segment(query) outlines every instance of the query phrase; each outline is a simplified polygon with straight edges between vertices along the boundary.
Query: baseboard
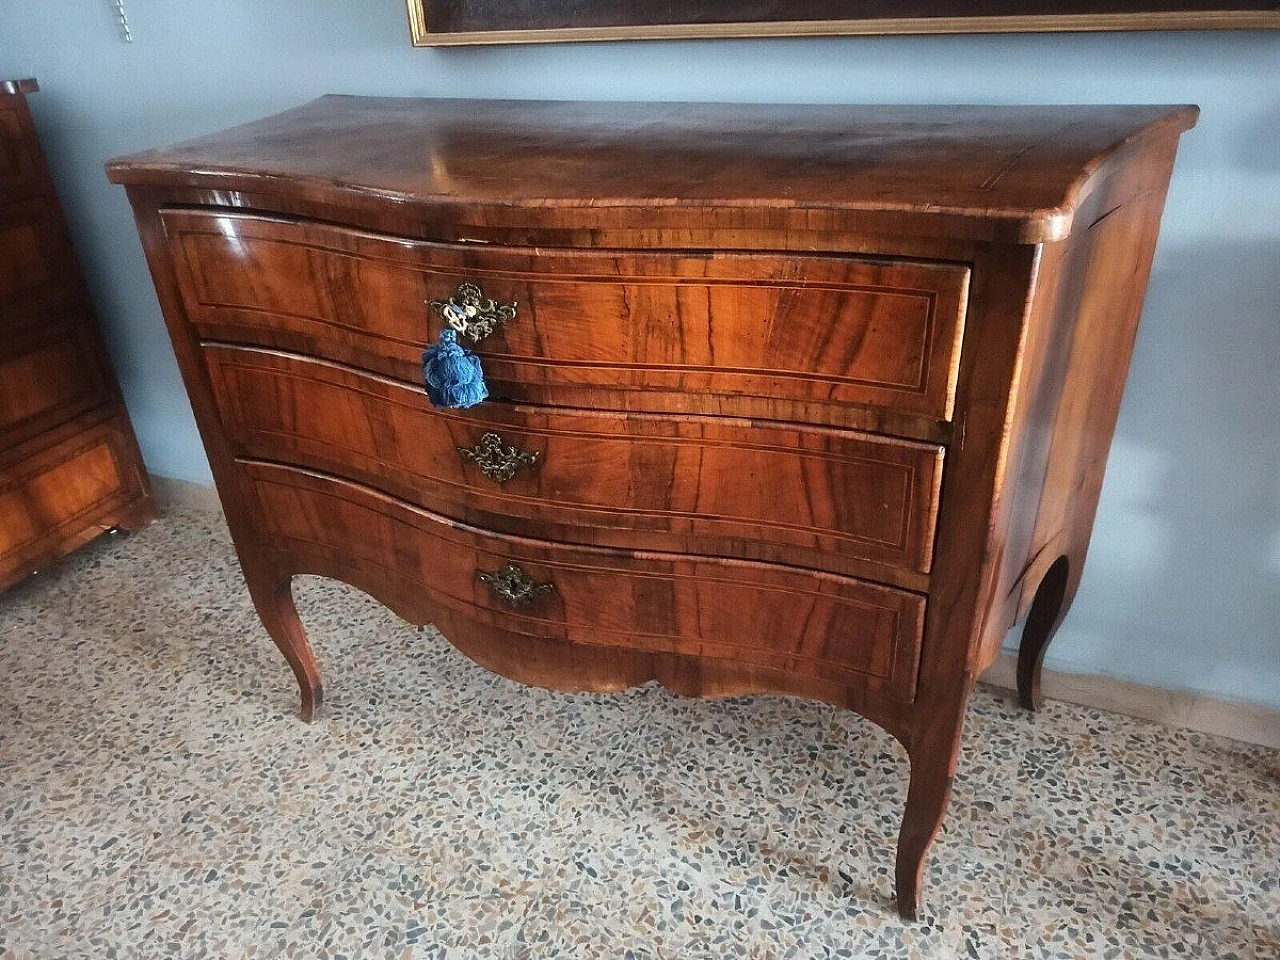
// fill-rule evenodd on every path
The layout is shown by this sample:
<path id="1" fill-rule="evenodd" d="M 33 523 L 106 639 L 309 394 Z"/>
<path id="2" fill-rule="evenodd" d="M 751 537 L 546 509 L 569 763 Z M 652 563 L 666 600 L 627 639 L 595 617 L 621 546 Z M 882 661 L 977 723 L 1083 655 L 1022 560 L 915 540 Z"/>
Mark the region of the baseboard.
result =
<path id="1" fill-rule="evenodd" d="M 1169 726 L 1199 731 L 1252 744 L 1280 749 L 1280 711 L 1260 705 L 1235 702 L 1182 691 L 1173 691 L 1097 675 L 1065 673 L 1045 670 L 1042 675 L 1042 696 L 1156 722 Z M 1010 690 L 1016 689 L 1016 656 L 1004 652 L 982 676 L 981 681 L 989 685 Z"/>
<path id="2" fill-rule="evenodd" d="M 162 510 L 174 508 L 218 513 L 222 513 L 222 506 L 215 487 L 211 484 L 206 484 L 185 480 L 151 475 L 151 485 L 158 505 Z"/>

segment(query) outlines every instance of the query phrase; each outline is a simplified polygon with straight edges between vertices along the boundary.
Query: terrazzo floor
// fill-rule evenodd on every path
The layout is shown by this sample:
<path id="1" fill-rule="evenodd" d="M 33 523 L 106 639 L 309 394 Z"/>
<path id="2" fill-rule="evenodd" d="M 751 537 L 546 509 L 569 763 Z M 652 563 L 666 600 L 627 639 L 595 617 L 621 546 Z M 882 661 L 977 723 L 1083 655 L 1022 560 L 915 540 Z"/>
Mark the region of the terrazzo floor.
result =
<path id="1" fill-rule="evenodd" d="M 474 666 L 433 631 L 408 627 L 355 589 L 306 577 L 296 594 L 328 678 L 328 708 L 315 726 L 296 721 L 293 677 L 257 623 L 219 518 L 175 512 L 135 537 L 106 538 L 0 598 L 0 957 L 696 958 L 957 957 L 1280 958 L 1280 753 L 1053 702 L 1038 716 L 1022 712 L 1004 696 L 980 689 L 971 707 L 951 815 L 930 861 L 924 922 L 904 925 L 893 912 L 891 865 L 907 770 L 902 749 L 871 723 L 824 705 L 771 697 L 698 702 L 649 686 L 618 695 L 563 695 L 519 686 Z"/>

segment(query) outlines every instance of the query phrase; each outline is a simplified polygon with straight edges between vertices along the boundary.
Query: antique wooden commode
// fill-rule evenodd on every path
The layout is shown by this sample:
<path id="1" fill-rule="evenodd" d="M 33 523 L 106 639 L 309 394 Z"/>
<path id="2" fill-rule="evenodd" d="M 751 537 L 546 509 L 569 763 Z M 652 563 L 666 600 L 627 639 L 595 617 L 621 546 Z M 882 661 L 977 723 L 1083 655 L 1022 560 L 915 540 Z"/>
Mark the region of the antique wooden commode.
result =
<path id="1" fill-rule="evenodd" d="M 905 744 L 912 773 L 896 863 L 899 910 L 915 915 L 925 854 L 945 814 L 968 693 L 1013 623 L 1029 608 L 1020 659 L 1021 696 L 1033 706 L 1040 660 L 1080 577 L 1178 138 L 1197 119 L 1195 107 L 880 107 L 511 102 L 325 97 L 295 110 L 187 144 L 112 161 L 109 176 L 126 186 L 255 606 L 300 681 L 305 719 L 321 703 L 320 673 L 289 594 L 294 574 L 321 574 L 356 584 L 414 622 L 431 622 L 475 661 L 522 681 L 564 689 L 612 690 L 654 679 L 683 694 L 709 696 L 773 690 L 826 700 L 869 716 Z M 439 409 L 424 390 L 423 351 L 445 329 L 481 361 L 489 399 L 466 409 Z"/>
<path id="2" fill-rule="evenodd" d="M 135 530 L 149 523 L 154 510 L 149 481 L 96 318 L 27 99 L 39 89 L 35 79 L 0 80 L 0 592 L 112 528 Z"/>

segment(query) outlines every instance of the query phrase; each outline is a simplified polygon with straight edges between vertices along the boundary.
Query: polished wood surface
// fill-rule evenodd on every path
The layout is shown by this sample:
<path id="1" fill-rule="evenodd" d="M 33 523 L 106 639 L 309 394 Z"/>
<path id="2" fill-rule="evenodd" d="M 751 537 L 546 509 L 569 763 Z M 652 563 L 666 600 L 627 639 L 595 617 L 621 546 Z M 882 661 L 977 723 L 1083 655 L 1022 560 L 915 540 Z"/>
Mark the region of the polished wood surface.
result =
<path id="1" fill-rule="evenodd" d="M 384 579 L 398 591 L 415 592 L 472 620 L 515 632 L 597 646 L 733 660 L 861 687 L 909 700 L 913 691 L 924 604 L 922 596 L 832 575 L 818 575 L 748 562 L 577 547 L 485 532 L 408 505 L 353 483 L 273 464 L 243 463 L 276 550 L 289 558 L 315 556 L 335 565 L 353 568 L 352 577 Z M 524 606 L 510 607 L 476 576 L 499 570 L 513 562 L 534 580 L 553 588 Z M 786 643 L 769 642 L 785 635 Z"/>
<path id="2" fill-rule="evenodd" d="M 354 477 L 429 507 L 448 502 L 450 514 L 495 529 L 522 531 L 540 525 L 542 536 L 595 544 L 753 557 L 866 575 L 920 589 L 927 580 L 896 573 L 928 573 L 943 453 L 940 446 L 846 432 L 759 424 L 725 418 L 620 415 L 569 409 L 494 404 L 480 412 L 434 410 L 422 389 L 289 354 L 226 346 L 208 346 L 206 356 L 222 420 L 238 453 Z M 537 457 L 502 482 L 459 454 L 496 431 L 503 441 Z"/>
<path id="3" fill-rule="evenodd" d="M 513 227 L 704 227 L 815 232 L 846 230 L 956 238 L 1046 241 L 1068 235 L 1078 206 L 1133 141 L 1171 135 L 1194 124 L 1195 108 L 1155 106 L 984 107 L 980 106 L 861 106 L 440 100 L 328 96 L 279 115 L 179 145 L 112 161 L 108 169 L 115 182 L 272 193 L 347 207 L 395 205 L 402 219 Z"/>
<path id="4" fill-rule="evenodd" d="M 812 697 L 864 713 L 903 742 L 912 767 L 895 871 L 900 912 L 916 915 L 928 851 L 949 803 L 968 692 L 1027 608 L 1022 697 L 1033 704 L 1040 660 L 1078 585 L 1179 133 L 1195 122 L 1195 108 L 799 108 L 481 103 L 326 98 L 293 112 L 186 145 L 112 162 L 110 176 L 127 184 L 153 276 L 256 608 L 298 678 L 306 719 L 323 701 L 319 664 L 292 605 L 290 579 L 306 572 L 353 582 L 416 623 L 432 622 L 469 657 L 518 680 L 564 689 L 613 690 L 654 679 L 685 695 L 716 696 L 770 691 Z M 491 378 L 492 399 L 468 411 L 434 410 L 420 388 L 419 353 L 441 328 L 430 306 L 466 281 L 517 307 L 515 317 L 474 346 Z"/>
<path id="5" fill-rule="evenodd" d="M 29 571 L 50 560 L 50 543 L 58 555 L 75 548 L 114 526 L 133 530 L 149 519 L 130 438 L 122 434 L 118 421 L 106 420 L 47 446 L 17 448 L 26 454 L 19 460 L 0 463 L 0 558 L 4 564 L 0 587 L 10 586 Z"/>
<path id="6" fill-rule="evenodd" d="M 45 306 L 66 307 L 76 300 L 78 292 L 67 280 L 75 267 L 56 199 L 49 195 L 24 196 L 25 191 L 41 186 L 39 177 L 17 179 L 13 189 L 0 199 L 0 241 L 6 254 L 0 261 L 0 300 L 6 305 L 7 327 L 38 325 L 38 309 Z"/>
<path id="7" fill-rule="evenodd" d="M 0 83 L 0 590 L 7 587 L 111 527 L 135 528 L 151 516 L 151 501 L 140 455 L 101 341 L 24 94 L 38 89 L 33 80 Z"/>
<path id="8" fill-rule="evenodd" d="M 426 303 L 449 298 L 462 283 L 477 283 L 487 297 L 515 305 L 517 319 L 504 325 L 481 345 L 491 395 L 549 401 L 566 385 L 606 393 L 596 403 L 617 406 L 608 395 L 624 389 L 637 393 L 630 409 L 645 409 L 645 394 L 657 391 L 776 398 L 844 406 L 859 404 L 949 420 L 968 276 L 965 266 L 825 257 L 768 257 L 735 253 L 677 257 L 639 252 L 623 255 L 415 243 L 312 222 L 181 210 L 163 214 L 174 245 L 186 309 L 202 337 L 282 346 L 392 373 L 412 383 L 421 381 L 421 353 L 441 327 Z"/>
<path id="9" fill-rule="evenodd" d="M 50 326 L 18 331 L 0 341 L 0 449 L 9 449 L 70 417 L 97 406 L 106 387 L 98 346 L 86 325 L 78 319 Z"/>

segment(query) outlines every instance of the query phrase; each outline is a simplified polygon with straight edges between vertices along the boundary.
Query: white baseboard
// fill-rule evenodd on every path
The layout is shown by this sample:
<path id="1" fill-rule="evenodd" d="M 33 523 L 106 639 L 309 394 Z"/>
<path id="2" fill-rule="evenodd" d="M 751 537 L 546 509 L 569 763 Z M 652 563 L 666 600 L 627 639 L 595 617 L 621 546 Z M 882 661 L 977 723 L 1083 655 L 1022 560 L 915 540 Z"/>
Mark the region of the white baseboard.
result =
<path id="1" fill-rule="evenodd" d="M 1190 692 L 1169 690 L 1097 675 L 1065 673 L 1047 670 L 1042 673 L 1042 696 L 1152 721 L 1174 727 L 1194 730 L 1252 744 L 1280 748 L 1280 711 L 1260 705 L 1218 699 Z M 1016 690 L 1016 656 L 1003 652 L 981 678 L 981 682 L 1004 689 Z"/>
<path id="2" fill-rule="evenodd" d="M 175 508 L 220 513 L 222 512 L 222 506 L 215 487 L 211 484 L 206 484 L 185 480 L 152 475 L 151 480 L 152 489 L 159 507 L 163 509 Z"/>

